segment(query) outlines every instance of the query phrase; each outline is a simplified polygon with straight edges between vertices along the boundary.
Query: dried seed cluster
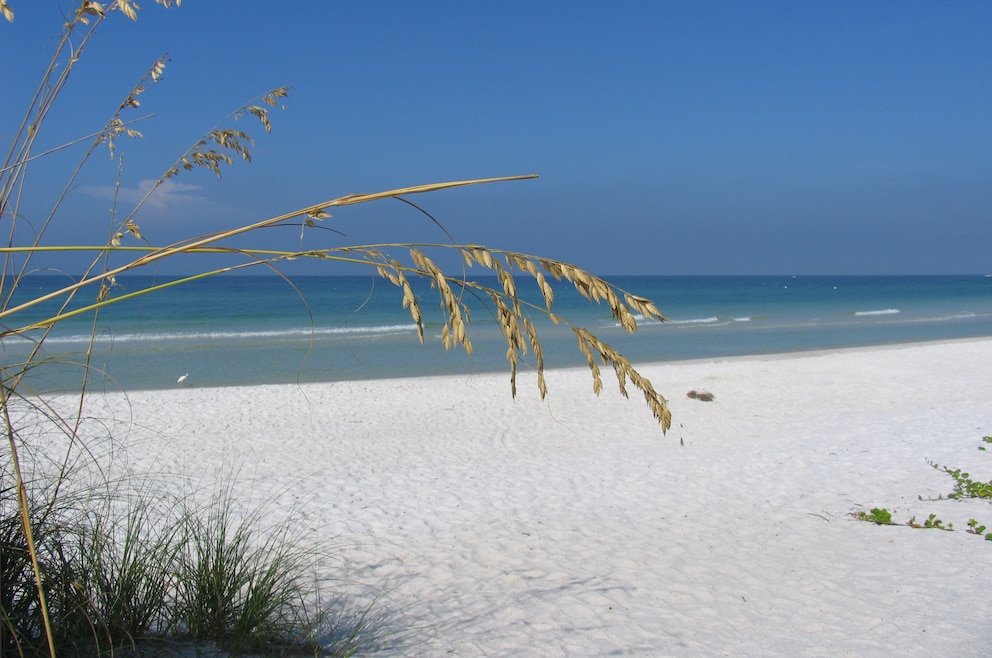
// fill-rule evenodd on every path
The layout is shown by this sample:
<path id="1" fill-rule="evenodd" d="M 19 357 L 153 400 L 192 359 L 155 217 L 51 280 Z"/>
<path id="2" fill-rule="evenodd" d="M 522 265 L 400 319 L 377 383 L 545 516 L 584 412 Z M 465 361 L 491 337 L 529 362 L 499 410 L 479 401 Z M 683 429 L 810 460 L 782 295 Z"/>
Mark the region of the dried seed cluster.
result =
<path id="1" fill-rule="evenodd" d="M 499 283 L 499 287 L 491 287 L 463 278 L 450 278 L 420 249 L 410 247 L 411 266 L 405 266 L 398 261 L 373 254 L 381 260 L 376 269 L 381 275 L 403 291 L 403 308 L 408 309 L 417 327 L 419 339 L 424 342 L 423 319 L 419 301 L 406 274 L 412 274 L 429 279 L 438 296 L 444 319 L 442 342 L 447 350 L 458 345 L 471 354 L 473 348 L 466 329 L 470 319 L 469 308 L 461 297 L 467 289 L 491 302 L 497 324 L 506 343 L 506 358 L 510 367 L 511 393 L 516 396 L 516 378 L 520 360 L 530 351 L 534 356 L 538 387 L 542 400 L 547 394 L 544 356 L 536 326 L 525 310 L 544 311 L 552 321 L 568 326 L 577 337 L 579 349 L 584 355 L 593 378 L 593 390 L 598 395 L 603 387 L 600 364 L 613 367 L 621 394 L 628 397 L 627 382 L 642 392 L 651 411 L 666 433 L 671 425 L 671 413 L 666 399 L 654 389 L 653 385 L 635 369 L 628 359 L 585 329 L 571 324 L 553 312 L 554 292 L 545 275 L 570 282 L 580 294 L 591 301 L 608 304 L 614 318 L 629 332 L 637 330 L 636 314 L 648 319 L 662 321 L 666 320 L 650 300 L 622 291 L 600 278 L 572 265 L 558 261 L 472 245 L 458 248 L 466 267 L 480 266 L 493 272 Z M 545 308 L 536 307 L 519 299 L 512 269 L 531 275 L 543 295 Z"/>

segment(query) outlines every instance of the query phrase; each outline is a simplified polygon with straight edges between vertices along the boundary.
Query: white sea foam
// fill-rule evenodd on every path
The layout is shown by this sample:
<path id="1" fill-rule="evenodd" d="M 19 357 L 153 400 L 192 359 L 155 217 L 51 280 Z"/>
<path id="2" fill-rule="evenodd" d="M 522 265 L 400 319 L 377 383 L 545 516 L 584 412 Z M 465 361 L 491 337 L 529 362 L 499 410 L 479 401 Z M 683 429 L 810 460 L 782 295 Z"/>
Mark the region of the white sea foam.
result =
<path id="1" fill-rule="evenodd" d="M 901 311 L 898 309 L 881 309 L 883 310 L 862 311 L 858 311 L 853 314 L 856 316 L 869 316 L 886 315 L 899 314 Z"/>
<path id="2" fill-rule="evenodd" d="M 751 322 L 754 316 L 746 316 L 729 318 L 725 318 L 714 316 L 681 320 L 666 319 L 663 323 L 657 320 L 644 318 L 643 316 L 637 316 L 638 327 L 670 325 L 701 325 L 720 326 L 730 324 L 733 322 Z M 612 322 L 611 325 L 615 327 L 621 327 L 620 322 Z"/>
<path id="3" fill-rule="evenodd" d="M 710 324 L 719 322 L 721 321 L 720 317 L 712 316 L 711 317 L 691 319 L 685 320 L 672 320 L 668 322 L 675 325 L 688 324 Z"/>
<path id="4" fill-rule="evenodd" d="M 117 334 L 99 333 L 92 339 L 99 343 L 110 342 L 148 342 L 178 340 L 184 341 L 207 340 L 234 340 L 257 339 L 302 338 L 339 335 L 380 335 L 411 332 L 416 330 L 416 324 L 340 327 L 295 328 L 291 329 L 236 332 L 232 331 L 206 332 L 167 332 L 125 333 Z M 46 344 L 85 344 L 91 340 L 91 336 L 87 334 L 64 336 L 49 336 L 46 340 Z"/>
<path id="5" fill-rule="evenodd" d="M 960 312 L 944 315 L 923 317 L 912 320 L 914 322 L 929 322 L 933 323 L 975 318 L 980 316 L 973 312 Z"/>

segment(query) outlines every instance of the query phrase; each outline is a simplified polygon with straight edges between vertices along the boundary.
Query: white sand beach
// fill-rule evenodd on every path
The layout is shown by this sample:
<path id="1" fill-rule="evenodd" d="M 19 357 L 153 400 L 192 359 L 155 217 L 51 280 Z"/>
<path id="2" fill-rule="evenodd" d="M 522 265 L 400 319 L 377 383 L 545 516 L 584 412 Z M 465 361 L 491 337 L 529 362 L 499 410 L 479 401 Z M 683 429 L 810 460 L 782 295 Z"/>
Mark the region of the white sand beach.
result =
<path id="1" fill-rule="evenodd" d="M 517 400 L 511 400 L 507 374 L 216 389 L 196 388 L 90 396 L 86 414 L 131 423 L 126 452 L 132 466 L 181 473 L 210 482 L 238 468 L 245 495 L 276 499 L 271 514 L 296 513 L 311 535 L 338 557 L 331 567 L 361 596 L 378 596 L 374 609 L 393 634 L 381 655 L 440 656 L 711 656 L 983 656 L 992 644 L 992 543 L 965 531 L 969 517 L 992 527 L 992 504 L 982 500 L 924 500 L 952 492 L 954 481 L 927 461 L 965 469 L 975 480 L 992 481 L 992 450 L 980 451 L 983 436 L 992 434 L 992 338 L 830 352 L 641 365 L 641 370 L 670 401 L 675 423 L 665 437 L 640 398 L 623 399 L 609 380 L 598 399 L 585 369 L 549 372 L 550 398 L 542 403 L 530 377 L 522 377 Z M 897 522 L 937 514 L 954 532 L 870 524 L 850 515 L 874 507 L 894 509 Z M 712 392 L 711 403 L 686 397 L 692 389 Z"/>

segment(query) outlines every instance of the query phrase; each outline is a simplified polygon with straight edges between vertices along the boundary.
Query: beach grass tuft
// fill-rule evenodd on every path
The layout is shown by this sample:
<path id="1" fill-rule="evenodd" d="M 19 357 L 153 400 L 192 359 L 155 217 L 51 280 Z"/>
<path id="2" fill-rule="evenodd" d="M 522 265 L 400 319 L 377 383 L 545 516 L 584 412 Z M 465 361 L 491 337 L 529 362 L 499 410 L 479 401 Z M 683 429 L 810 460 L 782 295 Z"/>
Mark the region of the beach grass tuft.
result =
<path id="1" fill-rule="evenodd" d="M 303 648 L 312 637 L 310 619 L 319 615 L 307 612 L 306 607 L 315 597 L 314 582 L 306 577 L 317 555 L 301 541 L 292 523 L 286 522 L 265 531 L 261 524 L 263 506 L 239 512 L 233 493 L 227 488 L 216 494 L 206 507 L 194 507 L 184 513 L 182 526 L 186 540 L 181 551 L 177 572 L 177 618 L 181 633 L 201 642 L 211 642 L 233 653 L 250 651 L 268 654 Z"/>
<path id="2" fill-rule="evenodd" d="M 333 588 L 328 576 L 319 572 L 317 564 L 327 557 L 301 533 L 291 513 L 274 526 L 262 526 L 264 505 L 248 508 L 236 502 L 230 483 L 204 503 L 189 495 L 163 496 L 167 484 L 144 477 L 144 487 L 135 491 L 133 480 L 121 480 L 115 486 L 88 488 L 73 483 L 88 480 L 85 473 L 67 472 L 42 474 L 32 479 L 30 513 L 52 632 L 51 645 L 57 655 L 143 655 L 168 642 L 182 641 L 191 647 L 216 647 L 230 655 L 349 655 L 383 641 L 385 620 L 369 608 L 355 610 L 351 604 L 329 595 Z M 18 503 L 10 487 L 0 491 L 0 608 L 0 651 L 3 655 L 32 656 L 51 653 Z M 64 487 L 63 495 L 53 495 L 52 486 Z"/>

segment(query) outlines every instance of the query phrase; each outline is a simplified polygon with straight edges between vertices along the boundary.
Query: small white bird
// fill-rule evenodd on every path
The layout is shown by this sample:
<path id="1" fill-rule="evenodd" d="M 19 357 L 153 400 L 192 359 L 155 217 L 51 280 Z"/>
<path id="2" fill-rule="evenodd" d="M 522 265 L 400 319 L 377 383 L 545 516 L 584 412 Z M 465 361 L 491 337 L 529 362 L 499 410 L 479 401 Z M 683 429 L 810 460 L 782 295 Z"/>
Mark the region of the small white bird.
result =
<path id="1" fill-rule="evenodd" d="M 186 381 L 189 376 L 189 373 L 186 373 L 178 378 L 177 383 L 178 384 L 182 384 Z"/>

